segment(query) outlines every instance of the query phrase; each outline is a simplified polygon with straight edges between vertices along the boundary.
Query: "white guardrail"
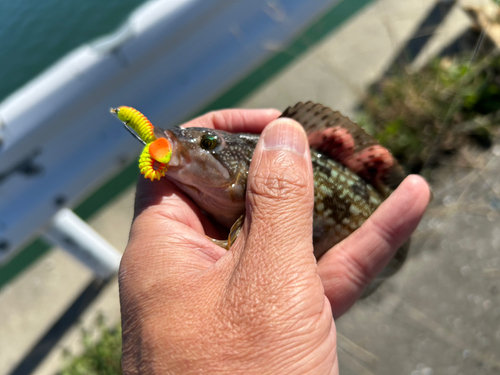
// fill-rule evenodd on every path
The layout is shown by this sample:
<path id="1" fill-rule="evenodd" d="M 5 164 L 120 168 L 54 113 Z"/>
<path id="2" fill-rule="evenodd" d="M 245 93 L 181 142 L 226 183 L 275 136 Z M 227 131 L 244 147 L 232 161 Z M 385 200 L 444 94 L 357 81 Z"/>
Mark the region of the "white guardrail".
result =
<path id="1" fill-rule="evenodd" d="M 0 264 L 5 263 L 34 236 L 44 232 L 47 239 L 69 251 L 94 270 L 98 276 L 107 277 L 117 272 L 120 255 L 66 207 L 73 207 L 90 193 L 117 173 L 125 163 L 137 157 L 142 146 L 108 113 L 111 106 L 130 105 L 142 111 L 154 124 L 167 128 L 176 124 L 217 97 L 291 41 L 302 30 L 339 0 L 157 0 L 145 4 L 134 12 L 126 23 L 115 33 L 75 50 L 0 104 Z"/>

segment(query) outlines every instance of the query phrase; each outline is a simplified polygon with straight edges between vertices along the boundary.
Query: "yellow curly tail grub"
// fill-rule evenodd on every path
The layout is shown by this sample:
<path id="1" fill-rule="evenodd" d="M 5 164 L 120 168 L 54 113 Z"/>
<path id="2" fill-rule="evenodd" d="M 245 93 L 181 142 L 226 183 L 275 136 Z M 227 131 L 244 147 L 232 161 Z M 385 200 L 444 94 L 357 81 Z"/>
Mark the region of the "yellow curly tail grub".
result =
<path id="1" fill-rule="evenodd" d="M 124 122 L 133 129 L 146 144 L 150 143 L 156 140 L 153 131 L 154 128 L 150 121 L 139 111 L 131 107 L 126 106 L 122 106 L 112 110 L 117 116 L 120 120 Z"/>
<path id="2" fill-rule="evenodd" d="M 158 162 L 151 157 L 149 150 L 149 144 L 144 147 L 144 148 L 139 158 L 139 167 L 141 174 L 143 174 L 145 178 L 149 178 L 151 181 L 155 180 L 160 180 L 160 178 L 165 176 L 165 172 L 167 171 L 167 164 Z"/>
<path id="3" fill-rule="evenodd" d="M 154 127 L 148 119 L 139 111 L 131 107 L 122 106 L 117 108 L 111 108 L 110 112 L 116 115 L 120 120 L 126 124 L 126 128 L 140 141 L 145 144 L 145 146 L 139 158 L 139 167 L 141 174 L 153 181 L 165 176 L 167 169 L 167 164 L 170 160 L 172 153 L 172 148 L 171 144 L 167 139 L 163 138 L 156 139 L 154 135 Z"/>

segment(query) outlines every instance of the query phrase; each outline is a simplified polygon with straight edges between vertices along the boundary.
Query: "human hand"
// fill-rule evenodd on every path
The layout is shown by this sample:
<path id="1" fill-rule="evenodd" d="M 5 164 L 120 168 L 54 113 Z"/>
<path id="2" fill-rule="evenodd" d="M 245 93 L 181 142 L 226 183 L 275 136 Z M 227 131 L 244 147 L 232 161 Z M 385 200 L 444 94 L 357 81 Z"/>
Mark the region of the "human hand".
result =
<path id="1" fill-rule="evenodd" d="M 425 181 L 417 176 L 408 177 L 401 185 L 356 232 L 334 247 L 316 263 L 313 253 L 312 234 L 313 183 L 311 162 L 305 135 L 300 125 L 289 119 L 274 120 L 280 112 L 272 110 L 227 110 L 208 114 L 190 122 L 185 126 L 202 126 L 237 132 L 259 132 L 272 121 L 264 131 L 254 154 L 248 178 L 245 222 L 240 235 L 229 251 L 223 250 L 205 237 L 221 237 L 221 229 L 211 223 L 183 193 L 167 180 L 156 182 L 140 179 L 137 190 L 136 214 L 120 270 L 120 293 L 123 333 L 123 369 L 125 374 L 144 373 L 259 373 L 338 373 L 335 326 L 332 317 L 338 317 L 354 303 L 368 284 L 385 265 L 416 227 L 428 203 L 429 191 Z"/>

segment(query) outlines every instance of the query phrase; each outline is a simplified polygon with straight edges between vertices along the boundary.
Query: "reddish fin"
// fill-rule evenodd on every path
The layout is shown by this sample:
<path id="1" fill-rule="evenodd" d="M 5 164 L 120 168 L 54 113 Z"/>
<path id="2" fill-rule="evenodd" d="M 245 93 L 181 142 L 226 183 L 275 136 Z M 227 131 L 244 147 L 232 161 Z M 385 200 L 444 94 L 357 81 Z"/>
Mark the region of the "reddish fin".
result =
<path id="1" fill-rule="evenodd" d="M 358 125 L 336 111 L 322 105 L 311 102 L 303 103 L 299 102 L 295 106 L 287 108 L 280 117 L 287 117 L 296 120 L 303 126 L 307 133 L 310 146 L 323 153 L 327 156 L 341 163 L 362 177 L 371 184 L 386 197 L 400 184 L 405 177 L 404 171 L 389 151 L 378 143 L 374 138 L 369 135 Z"/>

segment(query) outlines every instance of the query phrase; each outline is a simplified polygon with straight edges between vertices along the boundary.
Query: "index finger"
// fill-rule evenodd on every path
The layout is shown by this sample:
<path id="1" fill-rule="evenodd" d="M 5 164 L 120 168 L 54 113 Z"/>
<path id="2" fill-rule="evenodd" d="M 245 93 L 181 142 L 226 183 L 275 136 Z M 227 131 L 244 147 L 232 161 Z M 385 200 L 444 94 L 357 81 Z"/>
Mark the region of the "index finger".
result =
<path id="1" fill-rule="evenodd" d="M 281 112 L 275 109 L 226 109 L 224 110 L 213 111 L 189 121 L 182 125 L 184 127 L 199 127 L 210 128 L 235 133 L 261 133 L 265 126 L 280 116 Z"/>

